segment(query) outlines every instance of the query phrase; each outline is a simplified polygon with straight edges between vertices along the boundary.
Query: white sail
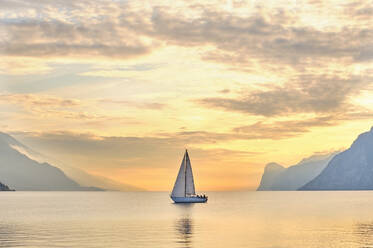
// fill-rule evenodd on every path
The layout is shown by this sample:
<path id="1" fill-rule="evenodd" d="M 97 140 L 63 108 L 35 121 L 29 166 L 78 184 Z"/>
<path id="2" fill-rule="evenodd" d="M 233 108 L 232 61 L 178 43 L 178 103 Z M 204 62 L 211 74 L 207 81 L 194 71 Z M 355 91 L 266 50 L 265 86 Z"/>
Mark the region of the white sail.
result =
<path id="1" fill-rule="evenodd" d="M 207 196 L 203 195 L 203 196 L 195 194 L 195 188 L 193 174 L 189 157 L 187 150 L 186 149 L 175 183 L 171 195 L 171 199 L 176 203 L 204 203 L 208 200 Z"/>
<path id="2" fill-rule="evenodd" d="M 186 168 L 186 177 L 185 184 L 186 182 L 185 190 L 185 194 L 188 195 L 195 195 L 195 190 L 193 174 L 189 157 L 187 150 L 185 154 Z"/>
<path id="3" fill-rule="evenodd" d="M 174 187 L 172 191 L 171 196 L 176 197 L 185 197 L 186 193 L 185 189 L 186 189 L 186 167 L 186 155 L 184 155 L 181 165 L 179 170 L 178 175 L 175 182 Z"/>

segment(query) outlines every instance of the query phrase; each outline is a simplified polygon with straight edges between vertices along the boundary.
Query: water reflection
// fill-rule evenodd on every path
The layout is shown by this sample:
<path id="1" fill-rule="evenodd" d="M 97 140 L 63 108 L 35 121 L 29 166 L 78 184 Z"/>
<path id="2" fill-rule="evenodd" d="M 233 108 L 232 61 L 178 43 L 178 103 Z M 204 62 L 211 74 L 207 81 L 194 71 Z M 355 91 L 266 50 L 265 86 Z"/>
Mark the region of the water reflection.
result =
<path id="1" fill-rule="evenodd" d="M 193 247 L 192 246 L 193 227 L 192 214 L 194 204 L 176 204 L 174 205 L 177 210 L 178 214 L 176 215 L 178 216 L 174 224 L 175 233 L 177 238 L 176 241 L 178 247 L 189 248 Z"/>
<path id="2" fill-rule="evenodd" d="M 373 222 L 369 222 L 365 223 L 360 223 L 356 224 L 355 232 L 354 232 L 359 239 L 359 244 L 360 244 L 362 248 L 371 247 L 373 247 Z"/>
<path id="3" fill-rule="evenodd" d="M 11 225 L 0 223 L 0 247 L 13 247 L 22 245 L 20 244 L 19 244 L 17 240 L 13 237 L 15 236 L 19 236 L 20 235 L 16 229 L 16 227 Z"/>
<path id="4" fill-rule="evenodd" d="M 305 192 L 245 192 L 235 193 L 227 192 L 215 193 L 214 201 L 204 204 L 171 204 L 163 193 L 154 192 L 144 193 L 101 192 L 97 193 L 73 192 L 15 192 L 11 194 L 0 194 L 1 207 L 0 220 L 0 248 L 16 247 L 20 248 L 33 247 L 37 248 L 66 247 L 92 248 L 96 247 L 119 248 L 123 247 L 144 248 L 161 248 L 165 247 L 190 248 L 240 247 L 315 248 L 325 247 L 342 248 L 373 248 L 373 191 L 369 192 Z"/>
<path id="5" fill-rule="evenodd" d="M 191 248 L 192 246 L 193 227 L 193 223 L 192 220 L 189 216 L 185 216 L 185 217 L 178 219 L 175 224 L 175 229 L 178 237 L 177 239 L 177 243 L 181 245 L 181 247 L 187 248 Z"/>

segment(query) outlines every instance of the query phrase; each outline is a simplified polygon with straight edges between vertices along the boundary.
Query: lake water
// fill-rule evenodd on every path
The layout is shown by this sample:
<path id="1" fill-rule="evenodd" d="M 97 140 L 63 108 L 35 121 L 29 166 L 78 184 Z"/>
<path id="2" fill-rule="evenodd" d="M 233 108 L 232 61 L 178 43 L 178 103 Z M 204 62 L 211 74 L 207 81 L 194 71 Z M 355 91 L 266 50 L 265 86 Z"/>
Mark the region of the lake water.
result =
<path id="1" fill-rule="evenodd" d="M 0 192 L 0 247 L 133 247 L 137 248 L 156 247 L 200 247 L 204 248 L 229 247 L 256 247 L 261 248 L 290 247 L 302 248 L 337 247 L 373 247 L 373 192 L 209 192 L 209 203 L 187 205 L 173 204 L 165 192 L 124 193 L 120 192 Z"/>

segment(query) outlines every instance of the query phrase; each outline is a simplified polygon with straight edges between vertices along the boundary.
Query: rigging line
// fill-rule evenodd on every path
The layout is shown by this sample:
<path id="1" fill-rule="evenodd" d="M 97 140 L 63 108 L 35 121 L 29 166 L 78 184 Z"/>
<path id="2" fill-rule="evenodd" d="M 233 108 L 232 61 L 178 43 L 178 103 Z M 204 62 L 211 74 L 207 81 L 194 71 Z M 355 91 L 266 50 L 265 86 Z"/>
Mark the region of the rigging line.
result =
<path id="1" fill-rule="evenodd" d="M 186 177 L 187 169 L 186 171 L 187 165 L 187 158 L 186 160 L 187 153 L 187 149 L 186 152 L 184 156 L 184 178 L 185 176 L 184 180 L 185 178 L 184 183 L 184 197 L 186 197 L 186 185 L 187 175 Z"/>

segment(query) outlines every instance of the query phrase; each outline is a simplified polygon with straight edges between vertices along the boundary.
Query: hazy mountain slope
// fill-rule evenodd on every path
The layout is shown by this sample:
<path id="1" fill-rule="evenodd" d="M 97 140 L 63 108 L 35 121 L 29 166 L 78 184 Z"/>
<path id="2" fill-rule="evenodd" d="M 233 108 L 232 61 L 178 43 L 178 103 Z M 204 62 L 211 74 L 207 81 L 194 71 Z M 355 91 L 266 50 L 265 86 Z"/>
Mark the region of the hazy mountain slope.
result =
<path id="1" fill-rule="evenodd" d="M 359 135 L 359 136 L 353 143 L 350 148 L 334 157 L 323 171 L 314 179 L 299 189 L 302 190 L 373 190 L 373 127 L 370 131 Z"/>
<path id="2" fill-rule="evenodd" d="M 0 182 L 0 191 L 11 191 L 11 189 L 6 185 Z"/>
<path id="3" fill-rule="evenodd" d="M 259 186 L 257 190 L 259 191 L 266 190 L 296 190 L 311 180 L 315 177 L 324 169 L 335 154 L 334 152 L 333 154 L 314 156 L 304 159 L 296 165 L 285 168 L 277 164 L 274 168 L 274 163 L 268 164 L 265 169 Z"/>
<path id="4" fill-rule="evenodd" d="M 94 185 L 97 187 L 106 188 L 104 189 L 119 191 L 145 191 L 145 189 L 144 189 L 127 184 L 119 182 L 100 176 L 90 174 L 81 170 L 64 166 L 66 167 L 63 167 L 65 174 L 69 176 L 71 178 L 76 181 L 81 185 L 85 186 Z"/>
<path id="5" fill-rule="evenodd" d="M 12 145 L 12 147 L 29 158 L 36 161 L 40 163 L 48 163 L 63 170 L 66 176 L 77 182 L 81 186 L 89 187 L 93 185 L 96 187 L 98 187 L 109 190 L 124 191 L 145 191 L 144 189 L 127 184 L 109 179 L 99 175 L 93 175 L 79 169 L 68 166 L 61 162 L 57 160 L 39 153 L 25 146 L 19 146 L 23 144 L 18 143 L 17 145 Z"/>
<path id="6" fill-rule="evenodd" d="M 259 191 L 264 190 L 272 190 L 272 186 L 280 174 L 286 170 L 286 168 L 276 163 L 270 163 L 268 164 L 267 164 L 264 170 L 264 172 L 262 176 L 260 184 L 257 190 Z"/>
<path id="7" fill-rule="evenodd" d="M 31 159 L 13 147 L 20 147 L 24 148 L 26 147 L 10 136 L 4 133 L 0 133 L 0 181 L 15 190 L 96 190 L 99 188 L 92 188 L 82 187 L 74 181 L 69 178 L 59 169 L 47 163 L 40 163 Z"/>

